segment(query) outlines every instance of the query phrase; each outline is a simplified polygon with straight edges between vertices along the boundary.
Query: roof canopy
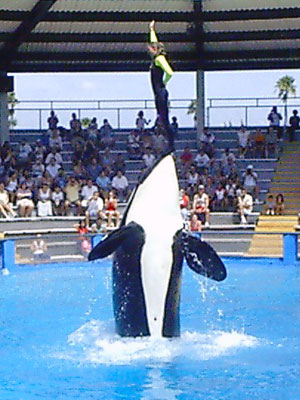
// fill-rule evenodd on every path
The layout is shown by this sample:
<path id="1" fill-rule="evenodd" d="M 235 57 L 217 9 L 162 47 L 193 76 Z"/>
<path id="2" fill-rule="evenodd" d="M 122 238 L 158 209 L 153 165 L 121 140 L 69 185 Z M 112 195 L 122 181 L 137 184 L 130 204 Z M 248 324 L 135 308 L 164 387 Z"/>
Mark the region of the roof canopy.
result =
<path id="1" fill-rule="evenodd" d="M 180 71 L 253 69 L 286 68 L 297 68 L 300 64 L 300 4 L 298 0 L 121 0 L 0 0 L 0 71 L 17 72 L 80 71 L 143 71 L 149 68 L 149 57 L 145 44 L 148 38 L 148 24 L 154 18 L 157 22 L 156 27 L 159 40 L 165 43 L 171 61 L 175 69 Z"/>

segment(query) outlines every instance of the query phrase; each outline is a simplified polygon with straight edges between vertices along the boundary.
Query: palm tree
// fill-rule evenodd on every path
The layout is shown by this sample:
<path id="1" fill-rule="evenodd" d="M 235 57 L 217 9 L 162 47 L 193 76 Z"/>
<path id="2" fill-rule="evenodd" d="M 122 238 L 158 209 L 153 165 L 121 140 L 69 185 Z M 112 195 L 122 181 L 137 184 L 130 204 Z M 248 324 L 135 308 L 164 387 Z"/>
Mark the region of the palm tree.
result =
<path id="1" fill-rule="evenodd" d="M 295 96 L 296 94 L 296 85 L 294 84 L 295 80 L 293 77 L 286 75 L 281 78 L 277 81 L 275 86 L 275 90 L 278 91 L 278 96 L 283 103 L 284 105 L 284 131 L 286 128 L 288 114 L 288 111 L 287 104 L 289 96 L 291 95 Z"/>

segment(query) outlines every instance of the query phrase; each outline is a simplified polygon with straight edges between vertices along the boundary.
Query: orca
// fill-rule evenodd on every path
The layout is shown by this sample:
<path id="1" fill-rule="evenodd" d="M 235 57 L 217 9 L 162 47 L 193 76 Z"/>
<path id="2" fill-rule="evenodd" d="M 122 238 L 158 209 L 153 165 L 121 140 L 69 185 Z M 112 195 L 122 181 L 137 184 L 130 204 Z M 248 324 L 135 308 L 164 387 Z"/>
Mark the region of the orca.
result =
<path id="1" fill-rule="evenodd" d="M 212 247 L 184 229 L 184 225 L 180 210 L 179 199 L 179 186 L 175 163 L 172 153 L 167 153 L 146 173 L 131 195 L 119 228 L 113 231 L 99 243 L 90 253 L 88 259 L 93 260 L 106 257 L 114 252 L 113 271 L 113 303 L 116 331 L 120 336 L 129 337 L 149 336 L 160 337 L 180 337 L 180 322 L 179 313 L 182 267 L 185 258 L 188 266 L 197 273 L 220 282 L 226 278 L 226 271 L 225 266 Z"/>

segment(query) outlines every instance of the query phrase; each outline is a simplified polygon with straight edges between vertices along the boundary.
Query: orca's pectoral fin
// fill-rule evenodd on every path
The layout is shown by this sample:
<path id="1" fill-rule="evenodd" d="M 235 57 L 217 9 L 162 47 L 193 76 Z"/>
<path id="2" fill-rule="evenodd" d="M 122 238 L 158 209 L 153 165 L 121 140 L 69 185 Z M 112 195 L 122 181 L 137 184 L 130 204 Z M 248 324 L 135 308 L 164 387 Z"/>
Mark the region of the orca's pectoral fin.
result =
<path id="1" fill-rule="evenodd" d="M 142 229 L 139 225 L 133 222 L 129 224 L 113 231 L 95 246 L 89 254 L 88 259 L 90 261 L 101 258 L 104 258 L 111 254 L 128 238 L 134 235 L 136 231 Z"/>
<path id="2" fill-rule="evenodd" d="M 197 273 L 217 281 L 221 281 L 225 279 L 227 275 L 226 269 L 222 261 L 213 248 L 208 244 L 197 237 L 189 234 L 185 234 L 183 238 L 183 243 L 184 255 L 186 259 L 188 266 Z"/>

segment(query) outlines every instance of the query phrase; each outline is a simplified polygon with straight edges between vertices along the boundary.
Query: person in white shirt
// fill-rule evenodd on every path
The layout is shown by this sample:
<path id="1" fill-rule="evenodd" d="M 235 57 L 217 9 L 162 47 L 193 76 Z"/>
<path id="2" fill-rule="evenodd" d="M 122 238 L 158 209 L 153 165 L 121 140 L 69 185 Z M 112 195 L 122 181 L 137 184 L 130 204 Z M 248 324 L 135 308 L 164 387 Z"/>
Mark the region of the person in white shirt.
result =
<path id="1" fill-rule="evenodd" d="M 126 176 L 123 175 L 121 170 L 120 169 L 117 173 L 117 175 L 113 177 L 112 183 L 112 187 L 116 193 L 119 199 L 125 200 L 127 196 L 128 192 L 128 181 L 126 177 Z"/>
<path id="2" fill-rule="evenodd" d="M 52 158 L 49 165 L 47 166 L 46 171 L 50 174 L 51 178 L 55 179 L 58 175 L 59 170 L 61 169 L 61 165 L 56 162 L 55 158 Z"/>
<path id="3" fill-rule="evenodd" d="M 53 212 L 55 216 L 62 216 L 64 212 L 64 194 L 59 186 L 55 186 L 54 190 L 52 193 L 51 198 L 53 205 Z"/>
<path id="4" fill-rule="evenodd" d="M 98 189 L 96 185 L 94 185 L 92 180 L 90 179 L 88 179 L 87 184 L 82 187 L 81 194 L 82 201 L 81 202 L 82 207 L 86 208 L 88 205 L 88 201 L 93 197 L 94 193 L 98 191 Z"/>
<path id="5" fill-rule="evenodd" d="M 204 169 L 209 167 L 210 158 L 209 157 L 202 148 L 201 148 L 196 156 L 194 161 L 196 165 L 198 174 L 199 173 L 203 173 Z"/>
<path id="6" fill-rule="evenodd" d="M 103 211 L 104 205 L 103 199 L 100 196 L 98 191 L 95 191 L 93 195 L 88 201 L 87 206 L 87 210 L 85 214 L 86 224 L 88 228 L 90 223 L 90 218 L 96 218 L 98 222 L 100 218 L 102 221 L 105 217 L 105 215 Z"/>
<path id="7" fill-rule="evenodd" d="M 240 130 L 239 130 L 237 134 L 238 136 L 238 141 L 240 157 L 243 158 L 244 158 L 248 149 L 248 144 L 250 132 L 246 131 L 245 127 L 243 125 Z"/>
<path id="8" fill-rule="evenodd" d="M 151 122 L 150 118 L 148 121 L 144 118 L 144 114 L 143 111 L 139 111 L 139 112 L 136 119 L 136 129 L 140 130 L 138 131 L 143 131 L 145 129 L 145 125 L 147 125 Z"/>
<path id="9" fill-rule="evenodd" d="M 253 171 L 253 167 L 252 165 L 248 165 L 246 171 L 243 175 L 243 185 L 247 192 L 250 193 L 253 197 L 254 195 L 257 203 L 258 201 L 258 196 L 259 190 L 257 182 L 258 180 L 258 175 Z"/>
<path id="10" fill-rule="evenodd" d="M 56 129 L 52 131 L 49 139 L 49 144 L 50 148 L 54 148 L 60 151 L 62 150 L 62 146 L 63 144 L 61 136 L 60 137 L 58 129 Z"/>
<path id="11" fill-rule="evenodd" d="M 198 218 L 204 223 L 205 221 L 205 227 L 209 227 L 210 214 L 209 205 L 209 196 L 205 193 L 205 189 L 203 185 L 199 185 L 198 191 L 195 195 L 193 199 L 193 213 L 197 214 Z"/>
<path id="12" fill-rule="evenodd" d="M 221 158 L 221 163 L 223 167 L 227 165 L 228 165 L 228 161 L 231 160 L 233 164 L 234 162 L 235 164 L 236 158 L 233 152 L 228 148 L 226 148 Z"/>
<path id="13" fill-rule="evenodd" d="M 16 214 L 13 210 L 9 201 L 9 197 L 8 193 L 5 189 L 5 187 L 4 183 L 1 182 L 0 185 L 0 216 L 1 214 L 6 218 L 7 218 L 11 215 L 13 217 L 17 216 L 16 215 Z"/>
<path id="14" fill-rule="evenodd" d="M 142 158 L 144 162 L 145 167 L 147 168 L 151 168 L 153 165 L 155 161 L 155 157 L 151 151 L 151 148 L 147 147 L 145 150 L 145 153 Z"/>
<path id="15" fill-rule="evenodd" d="M 247 192 L 244 187 L 243 189 L 242 187 L 240 196 L 238 196 L 238 212 L 240 216 L 241 222 L 241 224 L 247 224 L 247 220 L 246 217 L 250 215 L 253 209 L 253 199 L 251 195 L 247 193 Z"/>
<path id="16" fill-rule="evenodd" d="M 54 158 L 58 164 L 62 164 L 63 162 L 63 161 L 62 157 L 60 153 L 56 151 L 55 147 L 47 156 L 45 162 L 46 165 L 50 164 L 51 159 Z"/>

